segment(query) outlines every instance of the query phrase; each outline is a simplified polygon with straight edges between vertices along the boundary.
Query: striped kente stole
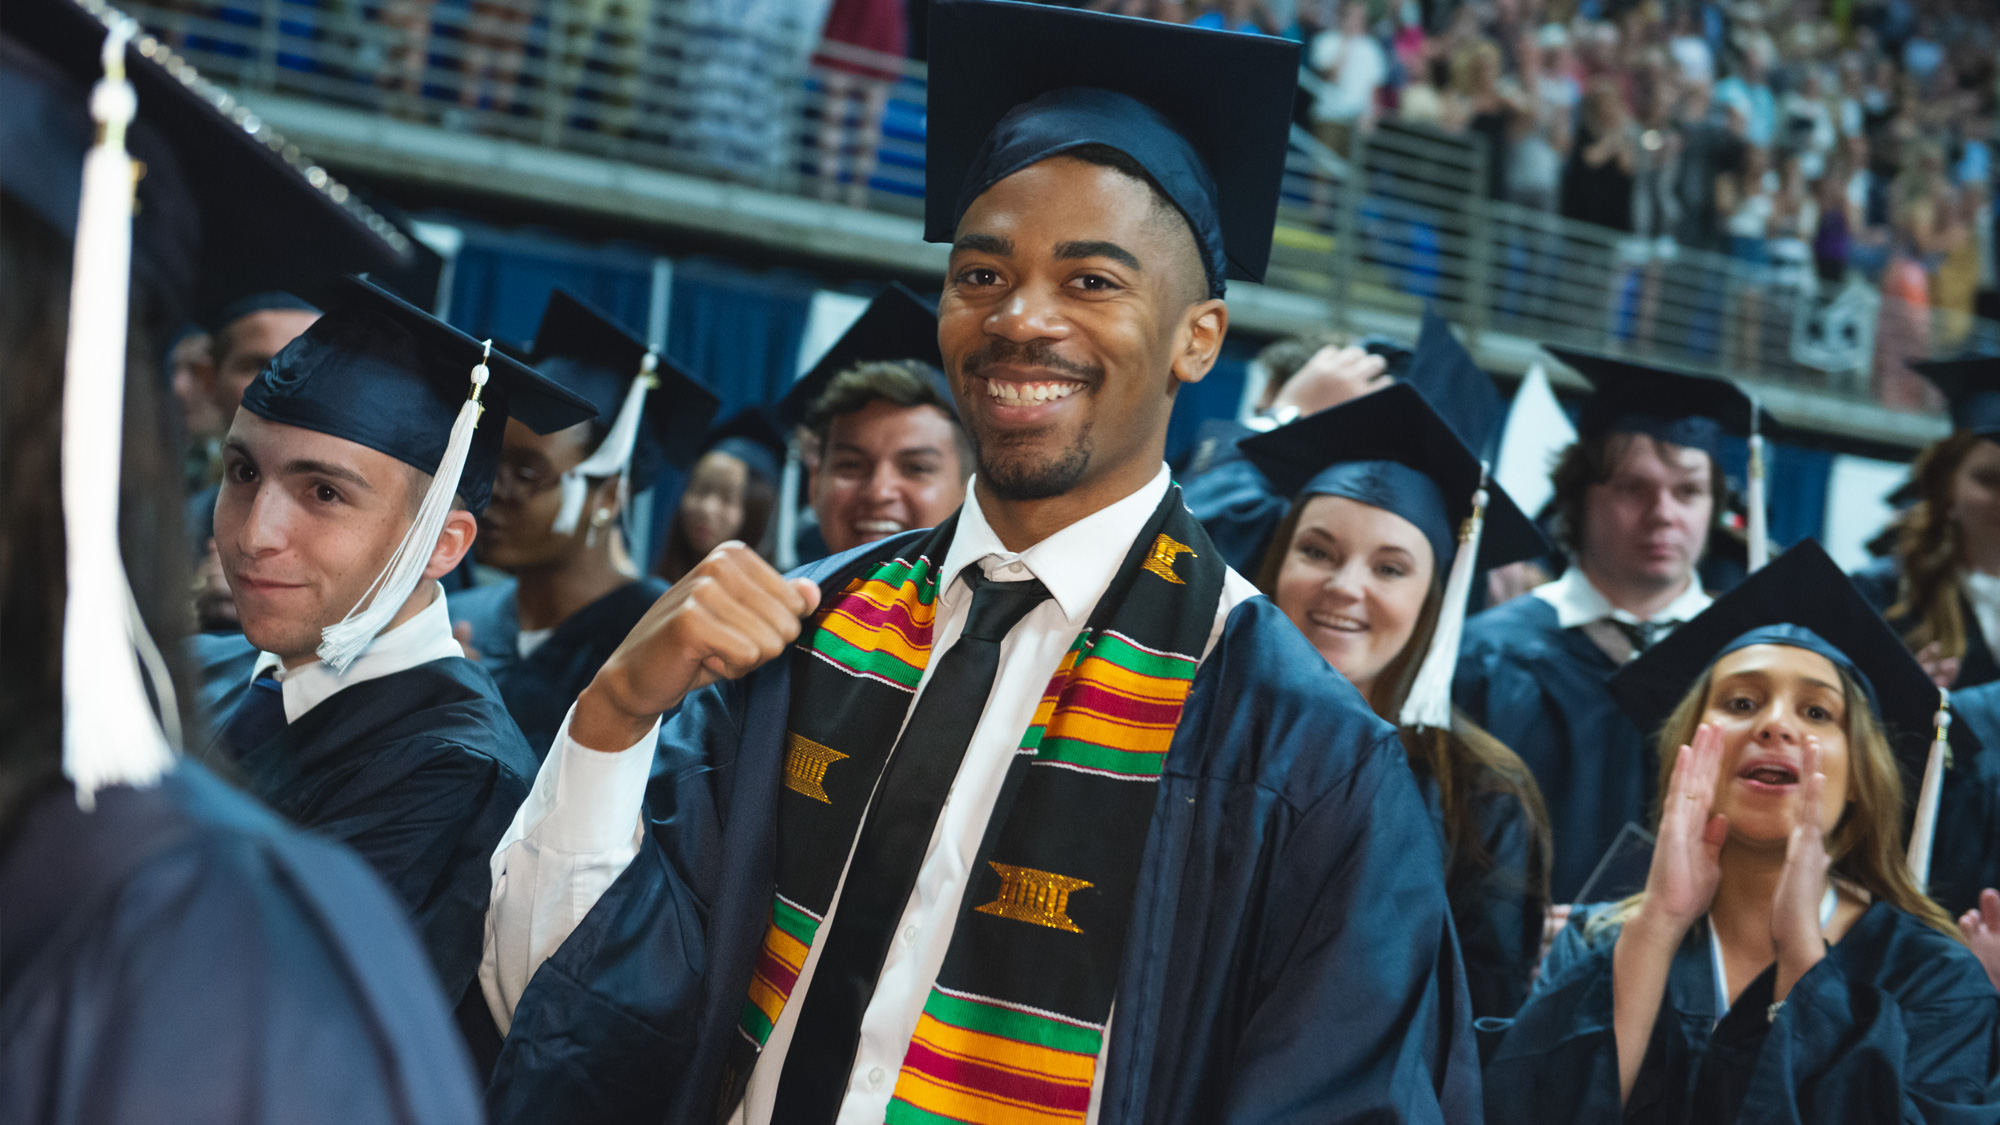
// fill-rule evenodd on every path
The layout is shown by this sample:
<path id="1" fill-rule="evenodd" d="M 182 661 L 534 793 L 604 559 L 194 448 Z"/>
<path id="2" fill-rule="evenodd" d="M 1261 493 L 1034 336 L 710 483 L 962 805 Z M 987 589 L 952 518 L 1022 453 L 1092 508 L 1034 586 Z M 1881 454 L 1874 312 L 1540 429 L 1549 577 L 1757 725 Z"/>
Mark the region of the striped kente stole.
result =
<path id="1" fill-rule="evenodd" d="M 1114 994 L 1161 770 L 1219 604 L 1226 566 L 1171 487 L 1055 672 L 1019 744 L 973 866 L 947 954 L 908 1048 L 887 1114 L 888 1122 L 1083 1122 Z M 787 1003 L 833 897 L 871 795 L 898 738 L 929 658 L 938 592 L 954 577 L 937 573 L 957 524 L 956 516 L 915 544 L 858 562 L 802 635 L 792 655 L 792 692 L 777 830 L 777 883 L 771 919 L 740 1019 L 740 1034 L 718 1107 L 725 1117 L 740 1101 L 753 1064 Z"/>

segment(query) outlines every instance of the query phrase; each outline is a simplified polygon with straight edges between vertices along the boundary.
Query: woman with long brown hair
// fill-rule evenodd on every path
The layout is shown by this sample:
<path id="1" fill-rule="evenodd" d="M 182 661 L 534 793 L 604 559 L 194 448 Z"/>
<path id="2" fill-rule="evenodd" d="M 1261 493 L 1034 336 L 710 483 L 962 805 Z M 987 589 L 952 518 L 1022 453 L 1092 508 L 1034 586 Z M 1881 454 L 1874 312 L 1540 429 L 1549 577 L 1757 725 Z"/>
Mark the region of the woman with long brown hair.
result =
<path id="1" fill-rule="evenodd" d="M 1378 716 L 1398 725 L 1410 762 L 1445 843 L 1447 891 L 1476 1016 L 1509 1016 L 1525 997 L 1539 945 L 1547 899 L 1549 831 L 1536 784 L 1519 758 L 1450 705 L 1450 680 L 1472 572 L 1547 553 L 1548 547 L 1534 526 L 1495 485 L 1482 484 L 1482 465 L 1412 386 L 1387 388 L 1242 442 L 1241 450 L 1292 503 L 1268 547 L 1257 581 L 1328 662 L 1362 692 Z M 1484 533 L 1468 547 L 1465 538 L 1484 488 Z"/>
<path id="2" fill-rule="evenodd" d="M 1905 856 L 1905 775 L 1919 776 L 1936 726 L 1940 694 L 1819 546 L 1797 546 L 1619 672 L 1612 690 L 1633 720 L 1659 738 L 1658 837 L 1644 891 L 1619 903 L 1578 907 L 1543 965 L 1539 983 L 1485 1073 L 1489 1121 L 1791 1121 L 1992 1120 L 2000 1101 L 2000 998 L 1943 910 L 1926 897 Z"/>
<path id="3" fill-rule="evenodd" d="M 2000 640 L 2000 357 L 1919 363 L 1916 368 L 1942 390 L 1950 404 L 1954 433 L 1924 449 L 1913 463 L 1909 485 L 1915 502 L 1897 517 L 1883 537 L 1892 546 L 1889 554 L 1852 575 L 1857 589 L 1886 617 L 1940 686 L 1970 687 L 2000 679 L 1994 644 Z"/>

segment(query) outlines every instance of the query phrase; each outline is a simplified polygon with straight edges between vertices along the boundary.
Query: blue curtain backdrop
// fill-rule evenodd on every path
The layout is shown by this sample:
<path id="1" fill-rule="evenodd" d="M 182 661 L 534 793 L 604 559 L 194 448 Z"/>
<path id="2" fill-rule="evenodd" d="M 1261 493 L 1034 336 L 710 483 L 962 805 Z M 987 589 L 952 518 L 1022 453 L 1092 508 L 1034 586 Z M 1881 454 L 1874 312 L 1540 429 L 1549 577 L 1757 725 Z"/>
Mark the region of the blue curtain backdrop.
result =
<path id="1" fill-rule="evenodd" d="M 550 291 L 560 286 L 595 305 L 643 337 L 647 325 L 654 254 L 628 243 L 589 247 L 544 231 L 503 231 L 462 221 L 455 221 L 466 237 L 453 265 L 448 320 L 471 335 L 523 342 L 531 341 Z"/>
<path id="2" fill-rule="evenodd" d="M 672 359 L 707 382 L 723 400 L 718 417 L 726 417 L 748 406 L 776 402 L 793 380 L 813 294 L 821 284 L 813 275 L 793 270 L 754 271 L 715 259 L 691 258 L 675 261 L 666 350 Z"/>

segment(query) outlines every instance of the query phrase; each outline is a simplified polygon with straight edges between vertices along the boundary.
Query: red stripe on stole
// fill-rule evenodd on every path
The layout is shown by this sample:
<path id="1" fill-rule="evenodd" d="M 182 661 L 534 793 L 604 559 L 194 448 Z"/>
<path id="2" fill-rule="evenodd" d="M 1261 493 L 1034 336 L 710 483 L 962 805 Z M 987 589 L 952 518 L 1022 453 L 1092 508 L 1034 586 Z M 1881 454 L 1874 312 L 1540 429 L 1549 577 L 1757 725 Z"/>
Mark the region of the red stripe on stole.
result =
<path id="1" fill-rule="evenodd" d="M 1105 717 L 1128 723 L 1147 725 L 1170 726 L 1177 723 L 1183 704 L 1181 699 L 1165 700 L 1142 699 L 1084 680 L 1074 680 L 1060 703 L 1066 709 L 1085 709 Z"/>
<path id="2" fill-rule="evenodd" d="M 794 988 L 797 980 L 798 971 L 773 954 L 767 946 L 761 950 L 755 972 L 782 995 L 788 997 Z"/>
<path id="3" fill-rule="evenodd" d="M 976 1092 L 1080 1115 L 1088 1112 L 1091 1089 L 1089 1084 L 1066 1084 L 990 1066 L 941 1053 L 921 1040 L 913 1039 L 906 1055 L 904 1066 L 921 1072 L 937 1080 L 968 1088 Z"/>
<path id="4" fill-rule="evenodd" d="M 899 633 L 915 647 L 926 647 L 930 639 L 931 627 L 916 624 L 911 615 L 911 606 L 915 604 L 913 593 L 908 603 L 899 600 L 886 609 L 858 595 L 845 598 L 834 607 L 834 611 L 870 627 L 887 627 Z"/>

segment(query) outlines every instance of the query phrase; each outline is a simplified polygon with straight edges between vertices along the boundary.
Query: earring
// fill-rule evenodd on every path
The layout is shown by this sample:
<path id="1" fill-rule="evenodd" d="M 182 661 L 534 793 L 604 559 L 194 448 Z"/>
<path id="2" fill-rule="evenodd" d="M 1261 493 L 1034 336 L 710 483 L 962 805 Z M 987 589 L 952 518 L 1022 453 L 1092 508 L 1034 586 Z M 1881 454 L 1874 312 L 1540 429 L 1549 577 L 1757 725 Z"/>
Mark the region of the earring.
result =
<path id="1" fill-rule="evenodd" d="M 595 547 L 600 530 L 611 523 L 614 514 L 611 509 L 602 507 L 595 510 L 591 517 L 586 535 L 586 547 Z"/>

